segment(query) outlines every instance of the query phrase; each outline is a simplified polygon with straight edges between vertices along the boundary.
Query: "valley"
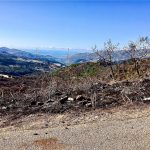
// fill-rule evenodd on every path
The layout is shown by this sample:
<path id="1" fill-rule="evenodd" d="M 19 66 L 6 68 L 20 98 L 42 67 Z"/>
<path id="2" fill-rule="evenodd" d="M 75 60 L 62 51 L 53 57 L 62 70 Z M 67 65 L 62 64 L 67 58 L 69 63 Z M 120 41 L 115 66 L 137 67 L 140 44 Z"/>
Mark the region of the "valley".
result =
<path id="1" fill-rule="evenodd" d="M 15 76 L 29 75 L 33 74 L 37 74 L 43 72 L 52 72 L 52 71 L 61 67 L 64 67 L 65 65 L 56 61 L 54 57 L 50 56 L 48 57 L 40 55 L 35 55 L 24 51 L 13 49 L 6 48 L 2 47 L 1 49 L 0 47 L 0 74 Z"/>

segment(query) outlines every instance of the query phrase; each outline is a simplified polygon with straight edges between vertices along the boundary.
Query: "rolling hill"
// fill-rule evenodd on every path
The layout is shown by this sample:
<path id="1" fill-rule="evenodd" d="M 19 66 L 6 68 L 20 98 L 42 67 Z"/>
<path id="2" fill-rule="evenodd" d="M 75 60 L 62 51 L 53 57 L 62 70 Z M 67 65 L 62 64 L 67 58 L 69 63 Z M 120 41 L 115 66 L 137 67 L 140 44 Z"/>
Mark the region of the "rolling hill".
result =
<path id="1" fill-rule="evenodd" d="M 56 69 L 64 66 L 64 65 L 56 60 L 55 59 L 54 57 L 50 56 L 37 55 L 27 52 L 16 49 L 10 49 L 5 47 L 1 47 L 0 50 L 0 74 L 14 75 L 17 76 L 29 74 L 41 72 L 49 72 Z"/>

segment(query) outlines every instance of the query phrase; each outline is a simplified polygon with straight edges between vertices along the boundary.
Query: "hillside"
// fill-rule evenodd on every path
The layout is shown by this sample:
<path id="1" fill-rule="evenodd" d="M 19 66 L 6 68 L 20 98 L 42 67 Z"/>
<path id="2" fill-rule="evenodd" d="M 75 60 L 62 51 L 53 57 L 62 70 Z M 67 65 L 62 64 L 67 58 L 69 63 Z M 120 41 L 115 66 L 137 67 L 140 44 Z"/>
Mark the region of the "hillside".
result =
<path id="1" fill-rule="evenodd" d="M 112 78 L 109 66 L 103 66 L 98 63 L 87 63 L 72 65 L 68 67 L 60 69 L 52 73 L 46 73 L 38 75 L 18 78 L 14 78 L 8 79 L 0 78 L 0 114 L 4 116 L 6 115 L 11 116 L 10 119 L 20 118 L 22 116 L 39 113 L 61 113 L 73 111 L 84 112 L 95 109 L 106 109 L 122 107 L 126 107 L 126 105 L 135 105 L 140 106 L 149 104 L 150 91 L 150 66 L 149 68 L 150 60 L 146 59 L 141 61 L 141 65 L 140 70 L 141 76 L 139 77 L 134 69 L 134 66 L 130 60 L 126 62 L 119 65 L 119 67 L 114 65 L 115 79 Z M 125 63 L 127 68 L 126 72 L 123 72 Z"/>
<path id="2" fill-rule="evenodd" d="M 47 57 L 46 56 L 38 55 L 39 56 L 30 53 L 14 49 L 4 48 L 0 48 L 0 74 L 14 75 L 17 76 L 29 74 L 41 72 L 51 72 L 51 71 L 61 67 L 64 66 L 62 63 L 60 63 L 51 56 Z"/>
<path id="3" fill-rule="evenodd" d="M 93 79 L 95 78 L 99 80 L 108 81 L 108 82 L 112 80 L 110 69 L 110 67 L 101 65 L 99 62 L 87 62 L 83 63 L 73 64 L 68 67 L 64 68 L 58 70 L 53 72 L 53 75 L 63 79 L 69 80 L 74 78 L 76 79 L 85 78 L 89 78 Z M 134 64 L 130 61 L 132 60 L 124 60 L 126 61 L 122 61 L 119 63 L 114 64 L 113 67 L 115 74 L 115 80 L 124 80 L 139 79 L 139 77 L 136 72 L 134 66 Z M 140 68 L 141 75 L 140 79 L 141 78 L 150 73 L 150 59 L 143 59 L 140 63 L 139 70 Z"/>
<path id="4" fill-rule="evenodd" d="M 97 62 L 99 58 L 98 55 L 93 52 L 90 53 L 88 52 L 84 53 L 79 53 L 72 55 L 70 55 L 68 59 L 66 58 L 65 57 L 64 62 L 68 63 L 68 60 L 70 64 L 80 63 L 87 62 Z M 117 50 L 117 52 L 116 50 L 112 56 L 113 57 L 113 61 L 121 61 L 128 60 L 130 57 L 128 53 L 126 51 L 122 50 Z M 148 50 L 147 54 L 147 58 L 149 58 L 150 56 L 150 50 Z M 104 56 L 104 51 L 100 51 L 100 55 L 103 56 Z"/>

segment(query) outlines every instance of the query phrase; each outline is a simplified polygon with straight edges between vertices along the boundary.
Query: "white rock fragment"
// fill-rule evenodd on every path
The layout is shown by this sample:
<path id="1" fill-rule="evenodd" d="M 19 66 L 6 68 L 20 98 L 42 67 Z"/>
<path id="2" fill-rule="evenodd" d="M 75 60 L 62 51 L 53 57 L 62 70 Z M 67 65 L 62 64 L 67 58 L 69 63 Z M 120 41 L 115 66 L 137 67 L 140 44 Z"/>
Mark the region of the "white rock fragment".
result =
<path id="1" fill-rule="evenodd" d="M 6 110 L 8 108 L 4 106 L 3 105 L 2 110 Z"/>
<path id="2" fill-rule="evenodd" d="M 98 116 L 95 116 L 95 119 L 98 119 Z"/>
<path id="3" fill-rule="evenodd" d="M 70 97 L 69 96 L 68 101 L 74 101 L 74 99 Z"/>
<path id="4" fill-rule="evenodd" d="M 150 99 L 150 97 L 142 99 L 145 101 L 149 101 Z"/>

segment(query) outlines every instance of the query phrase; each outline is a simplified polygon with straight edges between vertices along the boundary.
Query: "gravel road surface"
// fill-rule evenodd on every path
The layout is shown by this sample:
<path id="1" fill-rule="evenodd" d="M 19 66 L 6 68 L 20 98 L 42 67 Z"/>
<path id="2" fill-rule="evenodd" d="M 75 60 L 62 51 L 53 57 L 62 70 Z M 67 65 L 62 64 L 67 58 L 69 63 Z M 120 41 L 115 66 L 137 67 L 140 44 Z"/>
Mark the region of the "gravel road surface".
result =
<path id="1" fill-rule="evenodd" d="M 150 149 L 150 116 L 149 115 L 145 116 L 132 118 L 107 120 L 100 121 L 102 120 L 97 120 L 96 122 L 83 124 L 74 125 L 63 127 L 49 128 L 34 130 L 21 130 L 0 132 L 0 150 L 113 150 L 111 149 L 118 150 L 146 150 Z"/>

